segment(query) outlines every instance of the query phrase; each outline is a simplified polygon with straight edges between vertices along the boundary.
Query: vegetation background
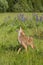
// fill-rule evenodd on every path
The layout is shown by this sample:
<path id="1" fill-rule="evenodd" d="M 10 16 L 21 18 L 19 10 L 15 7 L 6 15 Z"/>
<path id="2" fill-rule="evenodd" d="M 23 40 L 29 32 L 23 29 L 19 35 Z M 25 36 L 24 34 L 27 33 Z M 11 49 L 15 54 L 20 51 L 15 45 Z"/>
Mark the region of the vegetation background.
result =
<path id="1" fill-rule="evenodd" d="M 43 12 L 43 0 L 38 1 L 40 0 L 0 0 L 0 12 Z"/>
<path id="2" fill-rule="evenodd" d="M 43 12 L 42 14 L 43 10 L 43 0 L 0 0 L 0 65 L 43 65 Z M 24 31 L 27 36 L 31 36 L 35 39 L 34 40 L 35 49 L 32 49 L 29 45 L 28 47 L 28 51 L 26 54 L 25 49 L 22 49 L 20 53 L 20 54 L 17 55 L 17 51 L 20 46 L 18 40 L 18 32 L 17 31 L 19 30 L 20 26 L 22 27 Z M 42 12 L 40 13 L 28 13 L 30 12 Z M 27 13 L 22 13 L 24 12 L 29 12 Z M 18 13 L 13 13 L 16 12 Z"/>
<path id="3" fill-rule="evenodd" d="M 0 13 L 0 65 L 43 65 L 43 13 Z M 17 31 L 19 30 L 20 26 L 22 27 L 24 31 L 27 36 L 32 36 L 34 40 L 35 49 L 32 49 L 29 45 L 28 47 L 28 51 L 26 54 L 25 49 L 22 49 L 20 53 L 21 54 L 17 54 L 17 51 L 20 46 L 19 42 L 18 41 L 18 32 Z"/>

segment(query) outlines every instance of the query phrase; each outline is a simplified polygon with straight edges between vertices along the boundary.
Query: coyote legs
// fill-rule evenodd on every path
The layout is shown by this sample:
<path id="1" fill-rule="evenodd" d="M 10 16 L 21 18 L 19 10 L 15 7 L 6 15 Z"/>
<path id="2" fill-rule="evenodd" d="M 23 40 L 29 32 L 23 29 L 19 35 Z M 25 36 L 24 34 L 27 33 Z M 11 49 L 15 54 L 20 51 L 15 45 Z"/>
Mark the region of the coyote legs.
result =
<path id="1" fill-rule="evenodd" d="M 23 42 L 22 41 L 22 45 L 25 49 L 27 52 L 27 45 Z"/>
<path id="2" fill-rule="evenodd" d="M 25 49 L 27 53 L 27 45 L 23 43 L 22 44 L 22 45 Z M 19 48 L 17 54 L 19 54 L 19 52 L 20 52 L 22 48 Z"/>
<path id="3" fill-rule="evenodd" d="M 31 45 L 31 46 L 34 50 L 34 45 L 32 44 Z"/>
<path id="4" fill-rule="evenodd" d="M 21 50 L 21 48 L 19 48 L 17 53 L 18 55 Z"/>

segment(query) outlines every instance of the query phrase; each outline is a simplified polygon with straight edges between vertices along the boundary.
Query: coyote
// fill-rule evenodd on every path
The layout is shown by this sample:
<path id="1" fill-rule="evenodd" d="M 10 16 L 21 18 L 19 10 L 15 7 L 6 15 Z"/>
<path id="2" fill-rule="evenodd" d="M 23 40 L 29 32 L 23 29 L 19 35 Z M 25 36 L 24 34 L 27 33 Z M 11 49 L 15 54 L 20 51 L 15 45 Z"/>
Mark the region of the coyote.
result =
<path id="1" fill-rule="evenodd" d="M 24 32 L 22 28 L 20 26 L 20 30 L 18 32 L 18 41 L 22 47 L 24 47 L 27 52 L 27 46 L 29 45 L 33 48 L 34 48 L 33 39 L 33 37 L 27 37 Z M 21 49 L 22 48 L 19 48 L 17 53 L 19 54 L 19 53 Z"/>

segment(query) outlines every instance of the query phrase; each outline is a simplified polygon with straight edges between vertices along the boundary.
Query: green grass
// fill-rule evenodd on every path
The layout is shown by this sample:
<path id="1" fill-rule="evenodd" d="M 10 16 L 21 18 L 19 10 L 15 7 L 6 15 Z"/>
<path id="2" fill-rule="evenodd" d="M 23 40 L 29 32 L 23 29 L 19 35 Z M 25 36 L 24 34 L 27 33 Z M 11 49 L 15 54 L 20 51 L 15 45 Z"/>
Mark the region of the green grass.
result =
<path id="1" fill-rule="evenodd" d="M 41 22 L 42 21 L 36 22 L 36 20 L 32 14 L 33 13 L 23 13 L 26 19 L 26 21 L 24 22 L 18 19 L 18 17 L 17 17 L 19 13 L 0 13 L 0 65 L 43 65 L 43 21 Z M 18 32 L 17 31 L 20 27 L 21 26 L 22 27 L 24 31 L 27 36 L 33 36 L 34 40 L 35 49 L 32 49 L 29 45 L 28 50 L 28 52 L 26 53 L 24 48 L 20 53 L 20 54 L 17 55 L 17 49 L 19 45 L 17 38 L 18 36 Z M 43 14 L 43 13 L 37 13 L 39 17 Z M 36 28 L 38 30 L 36 33 Z M 39 33 L 41 30 L 41 34 Z M 38 28 L 37 26 L 38 24 Z"/>

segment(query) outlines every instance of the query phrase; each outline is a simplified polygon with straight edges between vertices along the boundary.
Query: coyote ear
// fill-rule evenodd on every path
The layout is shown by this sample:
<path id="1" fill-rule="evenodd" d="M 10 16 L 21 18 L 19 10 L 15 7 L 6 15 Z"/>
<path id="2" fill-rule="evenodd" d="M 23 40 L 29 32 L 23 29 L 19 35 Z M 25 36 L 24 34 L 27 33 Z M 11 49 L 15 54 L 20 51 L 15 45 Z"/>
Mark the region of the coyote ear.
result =
<path id="1" fill-rule="evenodd" d="M 21 33 L 22 29 L 20 26 L 20 31 Z"/>
<path id="2" fill-rule="evenodd" d="M 20 29 L 21 30 L 22 30 L 21 26 Z"/>

